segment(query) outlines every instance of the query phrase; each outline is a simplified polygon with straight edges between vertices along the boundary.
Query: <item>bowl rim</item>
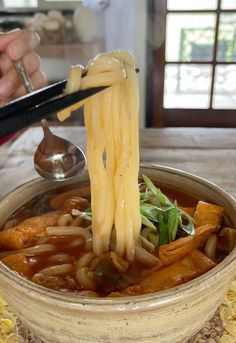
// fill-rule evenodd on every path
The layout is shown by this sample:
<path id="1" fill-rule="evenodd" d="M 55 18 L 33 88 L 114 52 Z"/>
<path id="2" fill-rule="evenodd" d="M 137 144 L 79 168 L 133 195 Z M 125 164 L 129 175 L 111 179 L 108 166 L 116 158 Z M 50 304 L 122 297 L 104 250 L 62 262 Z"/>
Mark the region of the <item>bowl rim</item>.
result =
<path id="1" fill-rule="evenodd" d="M 44 301 L 51 300 L 54 305 L 66 307 L 70 304 L 70 307 L 75 309 L 82 308 L 86 311 L 100 312 L 137 311 L 141 306 L 143 310 L 149 310 L 155 308 L 172 305 L 192 295 L 198 284 L 198 292 L 206 292 L 207 288 L 211 288 L 210 278 L 219 281 L 225 277 L 221 275 L 221 271 L 227 267 L 234 269 L 233 265 L 236 265 L 236 247 L 225 259 L 212 269 L 206 273 L 194 279 L 176 287 L 157 292 L 134 296 L 114 297 L 107 298 L 103 297 L 91 297 L 70 293 L 64 293 L 46 288 L 36 284 L 22 277 L 0 262 L 0 279 L 2 274 L 5 278 L 15 282 L 17 286 L 22 286 L 24 291 L 29 295 L 37 297 L 38 300 Z M 184 177 L 207 186 L 211 186 L 217 191 L 223 193 L 225 198 L 236 208 L 236 201 L 234 197 L 220 187 L 209 181 L 201 177 L 191 173 L 178 169 L 153 163 L 140 163 L 140 168 L 150 169 L 151 170 L 155 169 Z M 52 181 L 47 181 L 39 177 L 31 180 L 19 186 L 11 191 L 0 200 L 0 203 L 7 201 L 9 196 L 25 187 L 39 183 L 44 182 L 52 183 Z M 64 182 L 60 182 L 60 187 Z"/>

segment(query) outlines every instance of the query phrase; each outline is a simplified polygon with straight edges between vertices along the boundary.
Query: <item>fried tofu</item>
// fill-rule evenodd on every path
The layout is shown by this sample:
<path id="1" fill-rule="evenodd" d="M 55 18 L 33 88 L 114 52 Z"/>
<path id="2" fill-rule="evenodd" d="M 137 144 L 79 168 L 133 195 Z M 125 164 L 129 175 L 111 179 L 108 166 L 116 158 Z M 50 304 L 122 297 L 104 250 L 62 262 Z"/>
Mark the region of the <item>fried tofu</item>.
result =
<path id="1" fill-rule="evenodd" d="M 207 240 L 211 234 L 217 230 L 217 225 L 206 224 L 196 228 L 195 236 L 189 236 L 178 239 L 168 244 L 164 244 L 159 247 L 159 257 L 161 261 L 162 261 L 164 265 L 169 265 L 178 261 L 195 249 L 200 248 Z"/>
<path id="2" fill-rule="evenodd" d="M 23 221 L 17 225 L 11 228 L 0 231 L 0 246 L 9 249 L 21 249 L 29 245 L 28 243 L 34 238 L 40 237 L 44 230 L 49 226 L 53 226 L 57 225 L 57 222 L 61 214 L 59 211 L 53 211 L 48 213 L 38 216 L 27 219 Z"/>
<path id="3" fill-rule="evenodd" d="M 208 257 L 198 250 L 193 250 L 192 252 L 179 261 L 173 264 L 151 274 L 139 283 L 139 285 L 141 288 L 141 294 L 150 293 L 167 289 L 174 287 L 191 280 L 203 274 L 213 268 L 217 264 L 208 258 Z"/>
<path id="4" fill-rule="evenodd" d="M 206 224 L 210 224 L 215 225 L 219 228 L 221 224 L 224 210 L 224 208 L 220 206 L 208 203 L 201 201 L 199 201 L 196 207 L 196 210 L 193 216 L 194 219 L 196 223 L 196 227 L 198 227 Z"/>
<path id="5" fill-rule="evenodd" d="M 180 205 L 180 209 L 181 209 L 191 216 L 192 218 L 195 212 L 196 208 L 197 207 L 181 207 Z"/>
<path id="6" fill-rule="evenodd" d="M 23 276 L 27 277 L 31 277 L 32 276 L 32 272 L 31 267 L 27 260 L 26 255 L 23 253 L 16 253 L 18 254 L 9 255 L 0 260 L 8 267 L 14 271 L 18 273 Z"/>

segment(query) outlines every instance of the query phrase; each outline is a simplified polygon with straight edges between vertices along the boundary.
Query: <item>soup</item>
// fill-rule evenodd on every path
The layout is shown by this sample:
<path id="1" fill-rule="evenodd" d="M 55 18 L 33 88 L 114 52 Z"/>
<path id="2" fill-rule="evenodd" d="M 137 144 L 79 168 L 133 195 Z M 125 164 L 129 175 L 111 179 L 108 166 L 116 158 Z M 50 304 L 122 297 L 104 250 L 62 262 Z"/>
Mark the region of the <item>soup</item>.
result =
<path id="1" fill-rule="evenodd" d="M 39 285 L 62 292 L 71 292 L 80 295 L 97 296 L 101 297 L 110 296 L 138 295 L 158 291 L 176 286 L 203 274 L 212 268 L 224 258 L 233 248 L 236 242 L 236 231 L 229 227 L 223 213 L 224 209 L 220 206 L 200 201 L 191 195 L 163 186 L 157 187 L 145 176 L 145 182 L 140 183 L 140 211 L 142 218 L 142 226 L 140 236 L 136 248 L 135 259 L 131 261 L 121 256 L 114 250 L 116 233 L 112 232 L 109 251 L 95 256 L 92 247 L 90 188 L 88 185 L 79 188 L 67 190 L 58 194 L 48 193 L 33 200 L 14 214 L 6 223 L 0 234 L 0 259 L 11 269 Z M 28 217 L 33 210 L 34 217 Z M 168 231 L 171 225 L 172 231 Z"/>

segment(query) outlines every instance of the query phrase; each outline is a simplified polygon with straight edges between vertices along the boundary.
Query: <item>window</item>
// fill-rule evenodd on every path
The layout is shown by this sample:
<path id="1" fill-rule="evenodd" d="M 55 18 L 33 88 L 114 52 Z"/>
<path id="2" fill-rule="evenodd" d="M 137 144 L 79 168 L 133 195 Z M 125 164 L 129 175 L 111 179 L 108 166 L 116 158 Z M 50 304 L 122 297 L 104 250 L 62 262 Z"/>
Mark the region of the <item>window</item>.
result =
<path id="1" fill-rule="evenodd" d="M 159 126 L 236 126 L 236 0 L 200 0 L 196 1 L 182 0 L 154 0 L 152 10 L 157 19 L 154 28 L 154 35 L 164 30 L 165 36 L 162 42 L 154 51 L 153 89 L 153 115 L 151 121 L 149 117 L 148 125 Z"/>
<path id="2" fill-rule="evenodd" d="M 3 4 L 5 8 L 12 8 L 10 7 L 19 8 L 23 8 L 25 7 L 30 8 L 34 7 L 33 8 L 38 6 L 38 0 L 3 0 Z"/>

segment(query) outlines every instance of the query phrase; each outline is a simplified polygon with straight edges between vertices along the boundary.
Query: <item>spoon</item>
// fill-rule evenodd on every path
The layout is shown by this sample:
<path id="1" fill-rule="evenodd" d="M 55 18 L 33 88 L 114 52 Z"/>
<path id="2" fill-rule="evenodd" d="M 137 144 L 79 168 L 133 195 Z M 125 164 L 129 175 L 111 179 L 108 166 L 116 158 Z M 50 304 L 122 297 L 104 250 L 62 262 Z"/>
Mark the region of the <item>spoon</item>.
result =
<path id="1" fill-rule="evenodd" d="M 56 181 L 62 181 L 73 177 L 86 166 L 86 159 L 84 154 L 80 148 L 72 143 L 51 133 L 46 120 L 47 119 L 42 119 L 41 123 L 43 130 L 44 136 L 37 149 L 34 156 L 34 163 L 36 171 L 44 178 Z M 25 69 L 24 63 L 20 60 L 15 62 L 15 67 L 18 73 L 27 92 L 29 93 L 33 91 L 33 87 Z"/>
<path id="2" fill-rule="evenodd" d="M 37 149 L 34 156 L 34 162 L 36 171 L 43 177 L 47 179 L 58 181 L 65 180 L 77 175 L 79 171 L 85 167 L 85 157 L 83 153 L 77 146 L 66 140 L 55 135 L 49 130 L 47 122 L 44 118 L 41 122 L 44 134 L 44 136 Z"/>

